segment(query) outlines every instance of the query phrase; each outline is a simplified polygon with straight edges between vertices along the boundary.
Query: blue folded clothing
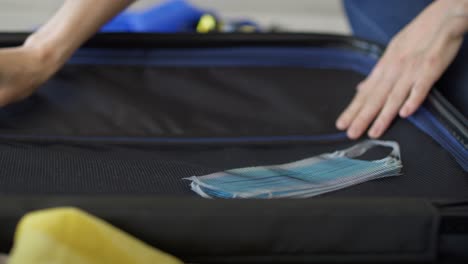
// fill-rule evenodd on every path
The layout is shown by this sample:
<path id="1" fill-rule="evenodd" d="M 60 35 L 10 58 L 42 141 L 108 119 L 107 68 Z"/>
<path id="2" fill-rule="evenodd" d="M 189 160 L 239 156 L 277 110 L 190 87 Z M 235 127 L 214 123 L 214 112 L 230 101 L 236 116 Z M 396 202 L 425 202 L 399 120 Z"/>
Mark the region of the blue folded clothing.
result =
<path id="1" fill-rule="evenodd" d="M 141 33 L 145 32 L 154 33 L 165 33 L 188 32 L 195 32 L 197 24 L 200 18 L 205 12 L 202 10 L 195 7 L 186 1 L 184 0 L 169 0 L 142 11 L 127 11 L 120 14 L 102 28 L 100 32 L 132 32 Z"/>

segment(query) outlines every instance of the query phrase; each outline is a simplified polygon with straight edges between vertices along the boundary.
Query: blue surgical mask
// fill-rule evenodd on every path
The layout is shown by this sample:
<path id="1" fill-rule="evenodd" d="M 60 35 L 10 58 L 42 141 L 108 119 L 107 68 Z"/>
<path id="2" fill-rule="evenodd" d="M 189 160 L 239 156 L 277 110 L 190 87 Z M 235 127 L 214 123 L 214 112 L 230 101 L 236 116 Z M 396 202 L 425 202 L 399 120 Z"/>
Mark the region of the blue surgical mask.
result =
<path id="1" fill-rule="evenodd" d="M 306 159 L 290 163 L 278 165 L 240 168 L 198 177 L 194 176 L 187 179 L 192 181 L 191 186 L 193 191 L 206 198 L 273 198 L 296 197 L 310 197 L 341 189 L 367 181 L 379 178 L 399 175 L 402 167 L 399 145 L 395 142 L 389 141 L 369 140 L 358 144 L 350 148 L 332 153 L 326 153 Z M 386 157 L 382 159 L 370 161 L 354 159 L 376 146 L 383 146 L 392 148 L 392 152 Z"/>

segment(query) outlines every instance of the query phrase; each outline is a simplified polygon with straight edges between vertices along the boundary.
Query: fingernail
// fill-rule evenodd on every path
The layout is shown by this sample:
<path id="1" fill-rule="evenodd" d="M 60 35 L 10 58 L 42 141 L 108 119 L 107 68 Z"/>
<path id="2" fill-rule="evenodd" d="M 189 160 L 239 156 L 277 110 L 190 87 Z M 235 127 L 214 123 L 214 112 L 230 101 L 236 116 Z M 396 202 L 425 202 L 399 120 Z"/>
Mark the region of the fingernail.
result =
<path id="1" fill-rule="evenodd" d="M 336 123 L 336 127 L 340 130 L 342 130 L 346 129 L 346 122 L 345 124 L 344 120 L 339 119 Z"/>
<path id="2" fill-rule="evenodd" d="M 381 135 L 382 127 L 380 124 L 376 124 L 369 132 L 369 134 L 368 132 L 369 137 L 373 138 L 377 138 Z"/>
<path id="3" fill-rule="evenodd" d="M 407 107 L 403 107 L 400 111 L 400 114 L 399 112 L 400 117 L 405 118 L 409 115 L 408 114 L 409 111 Z"/>
<path id="4" fill-rule="evenodd" d="M 352 128 L 348 130 L 347 134 L 350 139 L 356 139 L 358 136 L 358 132 L 356 128 Z"/>

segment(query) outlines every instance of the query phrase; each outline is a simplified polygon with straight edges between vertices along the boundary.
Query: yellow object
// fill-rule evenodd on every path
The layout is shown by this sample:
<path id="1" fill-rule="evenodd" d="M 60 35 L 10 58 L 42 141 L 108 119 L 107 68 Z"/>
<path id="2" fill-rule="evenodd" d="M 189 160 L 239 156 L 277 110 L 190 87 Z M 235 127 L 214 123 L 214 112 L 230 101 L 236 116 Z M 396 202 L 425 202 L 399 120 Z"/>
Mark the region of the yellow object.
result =
<path id="1" fill-rule="evenodd" d="M 71 208 L 59 208 L 34 212 L 27 215 L 20 221 L 15 234 L 15 243 L 8 264 L 131 264 L 181 264 L 179 260 L 163 252 L 149 246 L 101 220 L 77 209 Z"/>
<path id="2" fill-rule="evenodd" d="M 242 26 L 237 30 L 244 33 L 253 33 L 257 32 L 257 28 L 255 26 L 249 25 L 245 25 L 243 26 Z"/>
<path id="3" fill-rule="evenodd" d="M 200 19 L 196 29 L 198 33 L 208 33 L 216 30 L 217 26 L 217 22 L 215 17 L 209 14 L 204 14 Z"/>

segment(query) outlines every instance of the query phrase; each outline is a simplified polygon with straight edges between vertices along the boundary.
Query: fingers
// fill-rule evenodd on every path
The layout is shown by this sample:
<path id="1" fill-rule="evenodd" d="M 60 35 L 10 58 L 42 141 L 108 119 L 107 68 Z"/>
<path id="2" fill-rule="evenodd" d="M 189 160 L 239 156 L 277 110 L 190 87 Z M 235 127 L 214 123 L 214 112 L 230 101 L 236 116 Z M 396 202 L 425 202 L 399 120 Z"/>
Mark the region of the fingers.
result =
<path id="1" fill-rule="evenodd" d="M 357 94 L 348 108 L 343 113 L 337 121 L 337 127 L 342 130 L 347 129 L 348 138 L 357 139 L 363 134 L 375 118 L 385 104 L 386 98 L 396 81 L 398 77 L 400 69 L 391 66 L 387 66 L 388 56 L 384 55 L 369 77 L 359 86 Z"/>
<path id="2" fill-rule="evenodd" d="M 420 106 L 424 101 L 427 96 L 433 85 L 440 76 L 437 72 L 432 69 L 427 69 L 422 72 L 412 88 L 409 96 L 401 108 L 399 114 L 402 118 L 406 118 L 412 115 Z"/>
<path id="3" fill-rule="evenodd" d="M 344 130 L 348 129 L 351 124 L 356 117 L 359 112 L 368 99 L 369 94 L 378 82 L 381 77 L 382 73 L 380 69 L 382 64 L 382 60 L 374 69 L 371 73 L 367 79 L 360 83 L 357 87 L 357 92 L 353 99 L 347 108 L 343 112 L 337 120 L 336 127 L 340 130 Z"/>
<path id="4" fill-rule="evenodd" d="M 349 106 L 347 107 L 338 119 L 336 123 L 336 127 L 340 130 L 346 130 L 352 122 L 360 110 L 366 99 L 366 95 L 362 88 L 358 88 L 358 92 L 357 92 Z M 364 84 L 359 84 L 362 85 Z"/>
<path id="5" fill-rule="evenodd" d="M 385 103 L 386 98 L 396 79 L 392 78 L 382 78 L 378 81 L 376 86 L 371 90 L 367 93 L 366 99 L 364 103 L 361 107 L 359 111 L 350 125 L 347 132 L 349 139 L 357 139 L 365 132 L 376 116 L 380 111 Z"/>
<path id="6" fill-rule="evenodd" d="M 411 89 L 411 91 L 410 95 L 399 112 L 400 117 L 405 118 L 406 118 L 412 115 L 420 106 L 423 102 L 427 96 L 429 92 L 432 85 L 432 83 L 427 80 L 421 80 L 420 82 L 414 85 L 413 89 Z"/>
<path id="7" fill-rule="evenodd" d="M 413 114 L 425 100 L 433 85 L 441 76 L 444 71 L 448 66 L 455 56 L 461 42 L 456 41 L 448 44 L 446 39 L 441 39 L 433 48 L 422 62 L 421 70 L 418 74 L 414 85 L 408 98 L 402 107 L 399 114 L 402 118 L 406 118 Z"/>
<path id="8" fill-rule="evenodd" d="M 22 89 L 20 88 L 22 87 L 14 87 L 14 89 L 10 88 L 12 87 L 2 86 L 0 86 L 0 107 L 3 107 L 9 104 L 14 103 L 21 100 L 25 98 L 31 94 L 28 90 Z"/>
<path id="9" fill-rule="evenodd" d="M 393 120 L 398 114 L 401 108 L 411 93 L 412 88 L 415 81 L 417 60 L 414 57 L 409 59 L 403 56 L 391 54 L 391 59 L 385 59 L 390 55 L 386 54 L 379 64 L 366 81 L 361 84 L 357 94 L 350 105 L 339 118 L 336 125 L 341 130 L 347 129 L 347 134 L 350 139 L 358 139 L 369 127 L 373 123 L 368 133 L 369 137 L 374 138 L 380 137 L 390 125 Z M 423 99 L 427 94 L 422 94 Z"/>
<path id="10" fill-rule="evenodd" d="M 348 136 L 352 139 L 356 139 L 373 123 L 368 133 L 369 137 L 376 138 L 380 137 L 390 125 L 392 121 L 398 114 L 404 118 L 413 114 L 424 101 L 433 85 L 440 77 L 454 59 L 461 46 L 463 39 L 459 34 L 454 34 L 454 26 L 455 22 L 447 23 L 447 6 L 456 2 L 437 2 L 429 7 L 392 39 L 383 57 L 370 75 L 360 86 L 356 95 L 351 103 L 339 117 L 336 124 L 337 128 L 341 130 L 347 130 Z"/>
<path id="11" fill-rule="evenodd" d="M 369 81 L 364 83 L 363 93 L 360 88 L 358 93 L 353 101 L 337 122 L 337 126 L 341 125 L 340 129 L 348 129 L 347 134 L 350 139 L 356 139 L 360 137 L 373 121 L 373 124 L 368 133 L 369 137 L 374 138 L 380 137 L 388 128 L 393 120 L 398 114 L 402 117 L 406 118 L 414 113 L 424 101 L 433 85 L 440 76 L 443 71 L 442 63 L 436 60 L 435 54 L 431 56 L 420 60 L 418 56 L 403 64 L 392 61 L 388 61 L 391 66 L 387 66 L 383 75 L 379 78 L 374 77 L 374 82 Z M 375 87 L 364 87 L 370 84 Z M 394 66 L 399 64 L 401 67 Z"/>
<path id="12" fill-rule="evenodd" d="M 386 102 L 382 110 L 370 129 L 368 135 L 372 138 L 379 138 L 387 129 L 390 125 L 393 120 L 397 115 L 401 107 L 407 98 L 413 84 L 412 73 L 407 73 L 397 82 L 395 86 L 390 93 Z"/>
<path id="13" fill-rule="evenodd" d="M 3 87 L 0 87 L 0 107 L 6 106 L 8 104 L 14 101 L 15 99 L 15 94 L 10 91 L 10 90 Z"/>

